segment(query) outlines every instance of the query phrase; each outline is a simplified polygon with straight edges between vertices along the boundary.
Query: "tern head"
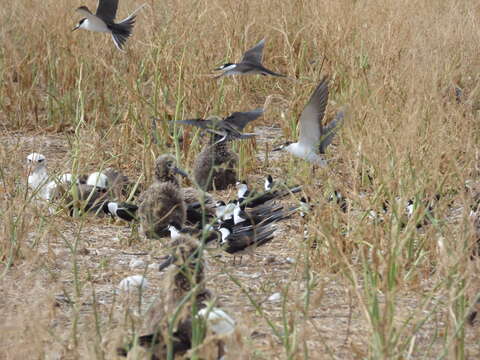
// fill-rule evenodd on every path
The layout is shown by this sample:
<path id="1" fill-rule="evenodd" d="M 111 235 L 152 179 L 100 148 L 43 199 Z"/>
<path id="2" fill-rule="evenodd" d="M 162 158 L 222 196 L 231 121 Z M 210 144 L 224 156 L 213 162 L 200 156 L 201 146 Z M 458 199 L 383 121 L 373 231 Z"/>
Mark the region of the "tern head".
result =
<path id="1" fill-rule="evenodd" d="M 78 23 L 72 30 L 72 32 L 78 29 L 86 28 L 87 24 L 87 18 L 82 18 Z"/>
<path id="2" fill-rule="evenodd" d="M 100 172 L 95 172 L 91 174 L 90 174 L 87 180 L 86 184 L 92 186 L 104 189 L 108 189 L 108 177 L 104 174 Z"/>
<path id="3" fill-rule="evenodd" d="M 168 229 L 170 232 L 172 241 L 173 240 L 175 240 L 182 236 L 181 230 L 182 228 L 179 223 L 173 221 L 169 223 Z"/>
<path id="4" fill-rule="evenodd" d="M 30 171 L 34 172 L 46 166 L 46 160 L 45 156 L 39 153 L 32 153 L 27 156 L 27 165 Z"/>
<path id="5" fill-rule="evenodd" d="M 290 141 L 289 141 L 273 149 L 272 151 L 276 151 L 285 150 L 292 144 L 294 143 Z"/>
<path id="6" fill-rule="evenodd" d="M 224 201 L 217 201 L 215 205 L 215 211 L 216 215 L 218 218 L 222 218 L 225 214 L 226 210 L 226 205 Z"/>
<path id="7" fill-rule="evenodd" d="M 237 182 L 236 184 L 237 190 L 237 197 L 240 198 L 244 198 L 248 190 L 248 186 L 245 180 L 241 182 Z"/>
<path id="8" fill-rule="evenodd" d="M 171 155 L 162 155 L 157 158 L 155 165 L 155 180 L 161 182 L 166 182 L 170 181 L 176 183 L 175 175 L 179 174 L 185 177 L 189 177 L 183 170 L 179 169 L 176 165 L 176 159 Z"/>
<path id="9" fill-rule="evenodd" d="M 272 190 L 273 186 L 273 179 L 271 175 L 270 174 L 266 177 L 265 181 L 264 186 L 265 191 L 269 191 Z"/>
<path id="10" fill-rule="evenodd" d="M 232 69 L 236 67 L 236 64 L 232 63 L 226 63 L 224 64 L 219 67 L 214 69 L 216 71 L 224 70 L 228 70 Z"/>
<path id="11" fill-rule="evenodd" d="M 215 204 L 215 207 L 221 207 L 226 205 L 224 201 L 220 200 L 221 201 L 217 201 Z"/>
<path id="12" fill-rule="evenodd" d="M 226 226 L 222 226 L 219 230 L 220 234 L 221 232 L 222 239 L 222 243 L 226 242 L 227 237 L 231 234 L 231 230 Z"/>
<path id="13" fill-rule="evenodd" d="M 113 217 L 116 216 L 116 213 L 118 209 L 118 203 L 111 201 L 104 201 L 102 205 L 102 209 L 105 214 L 110 215 Z"/>

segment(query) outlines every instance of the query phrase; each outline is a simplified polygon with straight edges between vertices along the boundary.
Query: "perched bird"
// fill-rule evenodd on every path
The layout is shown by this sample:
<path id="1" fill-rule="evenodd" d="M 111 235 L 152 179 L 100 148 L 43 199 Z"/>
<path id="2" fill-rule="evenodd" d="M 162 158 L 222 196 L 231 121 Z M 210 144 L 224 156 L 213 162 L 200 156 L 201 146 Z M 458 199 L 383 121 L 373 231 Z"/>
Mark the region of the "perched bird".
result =
<path id="1" fill-rule="evenodd" d="M 269 174 L 265 181 L 265 189 L 270 188 L 262 193 L 258 193 L 255 191 L 249 191 L 248 184 L 244 181 L 236 183 L 237 189 L 237 197 L 240 202 L 248 207 L 255 207 L 275 199 L 279 199 L 294 193 L 300 192 L 303 188 L 300 186 L 295 186 L 290 188 L 286 188 L 282 189 L 278 185 L 278 189 L 274 189 L 273 184 L 273 179 Z"/>
<path id="2" fill-rule="evenodd" d="M 49 200 L 50 196 L 51 189 L 48 185 L 49 181 L 49 177 L 47 172 L 46 163 L 46 159 L 44 155 L 37 153 L 30 153 L 27 158 L 28 184 L 29 188 L 36 192 L 39 197 L 44 200 Z"/>
<path id="3" fill-rule="evenodd" d="M 194 162 L 193 171 L 194 180 L 202 190 L 208 191 L 214 188 L 218 190 L 223 190 L 237 181 L 237 174 L 236 170 L 238 162 L 238 156 L 229 149 L 228 144 L 228 140 L 240 139 L 253 134 L 242 134 L 244 127 L 250 122 L 260 117 L 263 113 L 263 109 L 258 108 L 252 111 L 244 112 L 235 112 L 223 120 L 203 120 L 199 119 L 178 121 L 178 123 L 186 125 L 192 125 L 203 128 L 212 133 L 211 141 L 203 149 L 199 154 Z"/>
<path id="4" fill-rule="evenodd" d="M 27 156 L 28 185 L 36 194 L 37 198 L 50 201 L 55 199 L 60 187 L 69 187 L 74 178 L 72 174 L 68 173 L 62 175 L 58 177 L 48 175 L 45 156 L 39 153 L 32 153 Z M 85 176 L 79 176 L 76 180 L 76 184 L 81 185 L 85 183 Z"/>
<path id="5" fill-rule="evenodd" d="M 107 176 L 99 172 L 92 173 L 87 177 L 82 175 L 75 179 L 72 174 L 67 173 L 57 177 L 48 175 L 46 167 L 46 159 L 44 155 L 36 153 L 32 153 L 27 158 L 27 163 L 29 168 L 30 174 L 28 178 L 28 183 L 31 188 L 38 192 L 39 197 L 52 203 L 60 203 L 68 208 L 70 215 L 74 215 L 74 209 L 85 211 L 95 212 L 101 209 L 105 210 L 109 208 L 113 211 L 115 204 L 118 206 L 114 212 L 106 212 L 114 216 L 120 217 L 128 221 L 129 216 L 125 212 L 127 205 L 130 213 L 135 205 L 123 203 L 115 203 L 106 200 L 110 197 L 107 195 L 108 182 Z"/>
<path id="6" fill-rule="evenodd" d="M 275 228 L 270 224 L 259 226 L 254 227 L 250 226 L 240 227 L 236 226 L 224 225 L 218 229 L 221 234 L 220 247 L 226 252 L 234 256 L 234 263 L 237 255 L 243 256 L 242 255 L 247 252 L 252 252 L 257 247 L 265 244 L 271 241 L 274 236 Z"/>
<path id="7" fill-rule="evenodd" d="M 160 266 L 160 271 L 172 265 L 161 288 L 168 290 L 154 302 L 145 316 L 145 331 L 137 339 L 136 343 L 150 353 L 152 359 L 167 359 L 170 343 L 170 351 L 173 357 L 182 355 L 191 348 L 193 333 L 192 329 L 194 321 L 200 321 L 207 330 L 196 334 L 204 342 L 209 334 L 226 336 L 234 332 L 236 322 L 222 309 L 213 306 L 213 294 L 205 286 L 205 267 L 198 241 L 188 236 L 183 235 L 176 238 L 171 245 L 172 252 Z M 214 340 L 209 344 L 201 344 L 213 346 L 212 351 L 216 352 L 214 359 L 220 359 L 225 353 L 225 348 L 222 340 Z M 127 356 L 133 350 L 131 344 L 116 350 L 121 355 Z M 173 330 L 169 333 L 169 328 Z"/>
<path id="8" fill-rule="evenodd" d="M 129 178 L 118 170 L 112 168 L 108 168 L 100 172 L 95 172 L 89 175 L 86 184 L 102 188 L 107 189 L 111 198 L 116 200 L 128 197 L 135 186 L 129 179 Z M 137 187 L 135 190 L 134 195 L 138 195 L 140 191 Z"/>
<path id="9" fill-rule="evenodd" d="M 186 207 L 183 192 L 176 177 L 177 174 L 187 177 L 187 174 L 176 166 L 176 159 L 171 155 L 162 155 L 157 158 L 155 165 L 154 183 L 140 196 L 138 213 L 141 227 L 147 238 L 158 238 L 168 236 L 168 224 L 173 221 L 181 225 L 185 224 L 186 214 Z"/>
<path id="10" fill-rule="evenodd" d="M 236 207 L 236 202 L 230 202 L 227 204 L 223 201 L 218 201 L 215 205 L 215 215 L 217 218 L 219 223 L 221 223 L 230 219 L 232 219 L 232 225 L 233 223 L 233 213 Z"/>
<path id="11" fill-rule="evenodd" d="M 340 111 L 332 121 L 328 125 L 324 126 L 322 124 L 328 100 L 329 93 L 328 86 L 328 78 L 324 77 L 316 88 L 301 115 L 299 120 L 300 132 L 299 141 L 294 143 L 287 142 L 272 151 L 286 150 L 295 156 L 320 166 L 326 166 L 326 161 L 321 155 L 325 153 L 327 147 L 331 143 L 336 132 L 344 117 L 344 112 Z"/>
<path id="12" fill-rule="evenodd" d="M 123 51 L 123 48 L 126 41 L 131 35 L 134 26 L 136 14 L 145 4 L 136 9 L 133 13 L 119 23 L 114 22 L 116 15 L 118 4 L 118 0 L 99 0 L 97 9 L 94 15 L 86 6 L 82 6 L 76 9 L 77 12 L 84 16 L 74 28 L 72 31 L 79 29 L 83 29 L 95 32 L 99 32 L 110 33 L 115 45 L 118 49 Z"/>
<path id="13" fill-rule="evenodd" d="M 137 220 L 136 214 L 138 209 L 137 205 L 124 202 L 106 201 L 102 205 L 102 210 L 107 214 L 112 216 L 112 218 L 117 217 L 128 222 L 135 220 Z"/>
<path id="14" fill-rule="evenodd" d="M 238 75 L 254 74 L 269 75 L 279 77 L 286 77 L 286 76 L 272 71 L 266 68 L 262 64 L 263 51 L 265 44 L 265 39 L 263 39 L 253 47 L 245 52 L 240 62 L 238 63 L 227 63 L 213 70 L 223 72 L 214 78 L 219 78 L 223 76 Z"/>
<path id="15" fill-rule="evenodd" d="M 232 255 L 241 255 L 247 251 L 252 251 L 257 247 L 266 243 L 272 240 L 275 229 L 272 224 L 266 224 L 255 226 L 244 224 L 228 224 L 224 223 L 216 226 L 208 226 L 203 230 L 206 244 L 211 242 L 216 241 L 223 251 Z M 171 223 L 169 227 L 171 234 L 171 238 L 174 242 L 186 236 L 202 236 L 202 231 L 192 228 L 182 227 L 175 223 Z M 165 261 L 164 267 L 169 261 Z"/>
<path id="16" fill-rule="evenodd" d="M 198 155 L 193 166 L 193 173 L 194 179 L 199 187 L 205 190 L 223 190 L 227 189 L 229 185 L 235 184 L 237 177 L 238 156 L 229 149 L 227 142 L 219 143 L 205 146 L 203 150 Z"/>
<path id="17" fill-rule="evenodd" d="M 247 212 L 245 209 L 245 205 L 240 203 L 237 199 L 236 206 L 233 212 L 233 223 L 236 225 L 242 224 L 240 225 L 245 226 L 251 225 L 256 227 L 289 218 L 293 213 L 294 209 L 293 208 L 286 212 L 284 211 L 283 206 L 279 205 L 275 206 L 271 206 L 270 204 L 264 204 L 260 206 L 256 207 L 252 209 Z M 229 222 L 225 220 L 224 224 L 228 224 Z"/>
<path id="18" fill-rule="evenodd" d="M 107 200 L 108 196 L 107 190 L 103 188 L 85 184 L 79 184 L 75 186 L 71 186 L 67 193 L 66 202 L 70 210 L 70 214 L 73 215 L 73 209 L 76 208 L 83 211 L 97 212 L 102 209 L 103 203 Z M 57 191 L 60 189 L 59 187 Z"/>
<path id="19" fill-rule="evenodd" d="M 109 186 L 108 182 L 108 178 L 104 173 L 100 172 L 94 172 L 89 175 L 87 179 L 86 185 L 88 185 L 104 189 L 106 190 Z"/>

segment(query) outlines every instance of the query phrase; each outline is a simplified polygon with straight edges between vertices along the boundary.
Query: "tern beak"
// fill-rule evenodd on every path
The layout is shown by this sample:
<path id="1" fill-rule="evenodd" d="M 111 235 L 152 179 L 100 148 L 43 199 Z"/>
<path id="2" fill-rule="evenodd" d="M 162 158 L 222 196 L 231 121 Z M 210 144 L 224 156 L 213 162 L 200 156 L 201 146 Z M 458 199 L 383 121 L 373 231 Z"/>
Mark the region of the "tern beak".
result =
<path id="1" fill-rule="evenodd" d="M 273 149 L 270 151 L 279 151 L 283 149 L 283 146 L 279 146 L 279 147 Z"/>
<path id="2" fill-rule="evenodd" d="M 77 24 L 71 31 L 73 32 L 74 31 L 78 29 L 79 29 L 79 25 Z"/>

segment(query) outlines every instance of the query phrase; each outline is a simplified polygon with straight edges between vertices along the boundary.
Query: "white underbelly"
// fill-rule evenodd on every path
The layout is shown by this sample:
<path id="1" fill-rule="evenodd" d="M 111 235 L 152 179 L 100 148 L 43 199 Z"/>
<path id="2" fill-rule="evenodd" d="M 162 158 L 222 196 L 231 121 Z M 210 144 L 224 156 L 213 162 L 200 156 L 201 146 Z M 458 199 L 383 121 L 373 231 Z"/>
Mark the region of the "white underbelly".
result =
<path id="1" fill-rule="evenodd" d="M 85 24 L 85 29 L 95 32 L 104 32 L 108 33 L 112 31 L 107 27 L 105 23 L 99 19 L 95 17 L 93 17 L 86 20 L 85 19 L 86 26 Z"/>
<path id="2" fill-rule="evenodd" d="M 286 149 L 292 154 L 309 162 L 314 163 L 321 166 L 325 166 L 326 165 L 326 161 L 318 154 L 310 148 L 304 147 L 297 143 L 293 143 L 295 144 L 290 144 Z"/>

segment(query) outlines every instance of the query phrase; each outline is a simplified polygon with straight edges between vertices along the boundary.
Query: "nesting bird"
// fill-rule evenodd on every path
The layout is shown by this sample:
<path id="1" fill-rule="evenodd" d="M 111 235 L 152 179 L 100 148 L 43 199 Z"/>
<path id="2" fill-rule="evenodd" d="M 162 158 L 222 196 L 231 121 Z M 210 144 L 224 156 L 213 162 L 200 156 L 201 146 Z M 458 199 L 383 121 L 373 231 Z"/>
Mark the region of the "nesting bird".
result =
<path id="1" fill-rule="evenodd" d="M 281 205 L 273 207 L 269 205 L 263 205 L 259 208 L 255 208 L 250 210 L 251 211 L 246 212 L 244 203 L 243 205 L 238 201 L 236 201 L 236 205 L 233 212 L 233 219 L 235 225 L 241 224 L 244 226 L 252 225 L 263 224 L 276 221 L 282 219 L 284 215 L 283 210 L 282 212 L 283 207 Z"/>
<path id="2" fill-rule="evenodd" d="M 128 222 L 135 220 L 137 220 L 136 214 L 138 209 L 137 205 L 124 202 L 106 201 L 102 204 L 102 211 L 114 218 L 116 217 Z"/>
<path id="3" fill-rule="evenodd" d="M 263 245 L 272 240 L 275 228 L 270 224 L 259 226 L 250 226 L 240 227 L 227 225 L 223 225 L 219 230 L 222 235 L 220 244 L 223 250 L 230 254 L 237 254 L 247 250 L 250 251 L 259 246 Z"/>
<path id="4" fill-rule="evenodd" d="M 142 229 L 147 238 L 158 238 L 168 236 L 168 226 L 172 221 L 177 223 L 183 225 L 186 219 L 186 207 L 183 192 L 176 177 L 177 174 L 187 176 L 184 172 L 176 166 L 176 159 L 171 155 L 160 155 L 155 162 L 155 171 L 153 184 L 140 196 L 138 214 Z"/>
<path id="5" fill-rule="evenodd" d="M 29 188 L 36 192 L 39 197 L 44 200 L 49 200 L 51 195 L 52 190 L 48 183 L 49 179 L 46 166 L 46 159 L 44 155 L 37 153 L 32 153 L 27 156 L 28 183 Z"/>
<path id="6" fill-rule="evenodd" d="M 70 188 L 73 180 L 73 175 L 68 173 L 62 175 L 58 177 L 50 177 L 48 174 L 46 164 L 46 157 L 39 153 L 32 153 L 27 156 L 28 184 L 29 188 L 33 190 L 36 194 L 37 198 L 49 201 L 57 199 L 63 194 L 63 189 Z M 85 177 L 81 176 L 76 179 L 77 186 L 81 186 L 85 185 Z"/>
<path id="7" fill-rule="evenodd" d="M 127 176 L 120 171 L 110 167 L 100 172 L 94 172 L 88 176 L 86 184 L 98 187 L 104 189 L 108 190 L 109 195 L 111 199 L 116 199 L 116 200 L 130 196 L 130 191 L 136 186 L 130 180 Z M 136 187 L 134 195 L 137 195 L 139 191 Z"/>
<path id="8" fill-rule="evenodd" d="M 222 190 L 236 183 L 237 179 L 237 174 L 236 170 L 238 162 L 238 156 L 229 149 L 228 144 L 229 140 L 241 139 L 252 136 L 254 134 L 243 134 L 242 131 L 248 123 L 260 117 L 263 113 L 263 109 L 259 108 L 252 111 L 244 112 L 235 112 L 223 119 L 207 119 L 181 120 L 176 122 L 183 125 L 193 125 L 202 128 L 213 134 L 212 135 L 210 144 L 206 145 L 197 157 L 194 164 L 193 171 L 194 179 L 200 188 L 207 191 L 213 189 Z"/>
<path id="9" fill-rule="evenodd" d="M 332 121 L 327 125 L 323 127 L 322 122 L 324 117 L 329 95 L 328 82 L 328 77 L 324 77 L 316 88 L 304 109 L 299 119 L 300 133 L 298 142 L 287 142 L 272 151 L 285 150 L 295 156 L 317 165 L 322 166 L 326 166 L 326 161 L 322 156 L 332 141 L 335 134 L 344 117 L 344 112 L 340 111 Z"/>
<path id="10" fill-rule="evenodd" d="M 100 172 L 94 172 L 89 175 L 87 179 L 86 185 L 92 186 L 104 189 L 106 190 L 109 186 L 108 182 L 108 178 L 104 173 Z"/>
<path id="11" fill-rule="evenodd" d="M 283 190 L 280 185 L 274 186 L 273 178 L 269 174 L 265 181 L 264 185 L 265 191 L 261 193 L 254 191 L 250 191 L 248 185 L 245 181 L 237 182 L 237 193 L 238 201 L 244 205 L 251 207 L 255 207 L 265 203 L 272 200 L 279 199 L 284 197 L 301 191 L 303 187 L 299 186 L 287 187 L 285 185 Z"/>
<path id="12" fill-rule="evenodd" d="M 286 77 L 286 76 L 272 71 L 266 68 L 262 64 L 263 51 L 265 44 L 265 39 L 263 39 L 253 47 L 245 52 L 240 62 L 238 63 L 227 63 L 213 70 L 223 72 L 214 78 L 219 78 L 223 76 L 239 75 L 254 74 L 267 75 L 279 77 Z"/>
<path id="13" fill-rule="evenodd" d="M 99 32 L 110 33 L 115 45 L 118 49 L 123 51 L 123 48 L 127 39 L 131 36 L 135 22 L 136 12 L 140 10 L 145 5 L 143 5 L 138 8 L 130 15 L 119 23 L 114 22 L 116 16 L 118 5 L 118 0 L 99 0 L 97 9 L 94 15 L 86 6 L 82 6 L 76 9 L 77 12 L 84 16 L 74 28 L 72 31 L 79 29 L 83 29 L 95 32 Z"/>

